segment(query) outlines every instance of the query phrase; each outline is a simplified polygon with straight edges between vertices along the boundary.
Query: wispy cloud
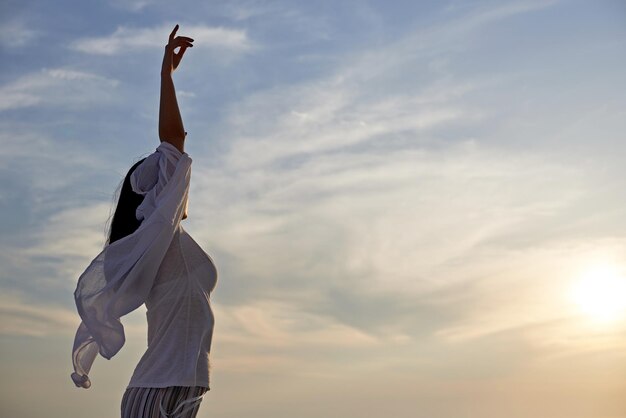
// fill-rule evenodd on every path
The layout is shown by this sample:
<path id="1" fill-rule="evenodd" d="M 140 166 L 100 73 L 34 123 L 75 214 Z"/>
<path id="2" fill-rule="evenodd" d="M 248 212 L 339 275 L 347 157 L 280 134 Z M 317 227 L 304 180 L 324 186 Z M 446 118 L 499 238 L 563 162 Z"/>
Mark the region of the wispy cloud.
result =
<path id="1" fill-rule="evenodd" d="M 64 333 L 73 328 L 78 326 L 76 314 L 68 309 L 57 306 L 49 305 L 43 305 L 38 302 L 31 301 L 27 301 L 20 295 L 13 291 L 3 289 L 3 293 L 0 296 L 0 335 L 24 335 L 36 337 L 44 337 L 48 335 L 55 334 Z"/>
<path id="2" fill-rule="evenodd" d="M 107 36 L 78 39 L 72 43 L 71 48 L 87 54 L 112 55 L 147 49 L 163 48 L 167 41 L 167 36 L 176 24 L 164 24 L 157 27 L 147 28 L 136 28 L 120 26 L 111 34 Z M 253 46 L 247 35 L 245 30 L 220 27 L 213 27 L 202 25 L 190 25 L 180 24 L 182 33 L 194 39 L 194 48 L 210 48 L 238 52 L 250 50 Z"/>
<path id="3" fill-rule="evenodd" d="M 351 327 L 334 322 L 332 318 L 310 313 L 304 312 L 294 303 L 286 301 L 260 300 L 256 302 L 240 306 L 220 307 L 221 321 L 226 332 L 225 339 L 230 342 L 234 342 L 277 347 L 318 346 L 364 346 L 381 344 L 382 340 Z"/>
<path id="4" fill-rule="evenodd" d="M 324 78 L 286 87 L 280 87 L 248 96 L 244 101 L 233 105 L 229 112 L 229 143 L 233 144 L 232 164 L 245 166 L 266 164 L 281 158 L 309 155 L 339 149 L 391 135 L 413 135 L 415 142 L 428 137 L 432 129 L 442 125 L 477 123 L 486 116 L 484 111 L 474 105 L 466 107 L 464 97 L 470 93 L 492 88 L 503 82 L 507 75 L 493 75 L 489 78 L 458 81 L 443 68 L 448 57 L 458 53 L 458 44 L 486 25 L 517 15 L 552 6 L 553 0 L 512 4 L 476 10 L 441 24 L 419 29 L 383 46 L 374 47 L 348 54 L 339 61 L 330 75 Z M 416 75 L 415 67 L 424 66 L 424 62 L 429 63 L 429 70 Z M 384 92 L 378 89 L 379 85 L 387 86 Z"/>
<path id="5" fill-rule="evenodd" d="M 69 106 L 82 109 L 113 99 L 111 89 L 115 89 L 120 84 L 118 80 L 112 79 L 93 73 L 67 68 L 44 68 L 44 69 L 24 75 L 15 80 L 0 87 L 0 111 L 37 106 Z"/>
<path id="6" fill-rule="evenodd" d="M 112 0 L 110 4 L 115 7 L 125 10 L 128 10 L 134 12 L 142 12 L 145 8 L 154 4 L 156 0 Z"/>
<path id="7" fill-rule="evenodd" d="M 223 4 L 223 14 L 230 19 L 237 21 L 244 21 L 254 17 L 265 16 L 269 14 L 279 13 L 283 9 L 275 4 L 267 2 L 260 3 L 258 2 L 242 2 L 234 1 Z"/>
<path id="8" fill-rule="evenodd" d="M 19 184 L 18 192 L 9 194 L 6 201 L 11 203 L 2 207 L 4 233 L 1 241 L 2 287 L 7 291 L 12 288 L 27 292 L 33 298 L 37 295 L 42 298 L 41 302 L 47 305 L 52 297 L 59 304 L 72 288 L 89 258 L 104 242 L 104 227 L 111 204 L 112 190 L 105 191 L 99 196 L 106 196 L 106 200 L 93 206 L 85 203 L 83 198 L 74 199 L 68 191 L 81 189 L 87 170 L 110 170 L 108 163 L 89 150 L 89 145 L 81 142 L 63 142 L 36 132 L 22 132 L 13 125 L 1 125 L 0 140 L 3 146 L 0 152 L 0 163 L 5 169 L 3 181 L 9 184 Z M 17 218 L 34 220 L 27 226 L 23 224 L 18 230 L 6 224 Z M 29 280 L 19 280 L 21 276 L 29 277 Z M 92 189 L 91 193 L 98 196 L 98 191 Z M 59 246 L 54 243 L 62 241 L 66 243 Z M 83 251 L 87 247 L 91 248 L 90 253 Z"/>
<path id="9" fill-rule="evenodd" d="M 202 231 L 198 234 L 230 263 L 226 275 L 237 279 L 237 283 L 224 282 L 219 290 L 229 305 L 244 305 L 256 297 L 297 300 L 303 311 L 328 313 L 336 322 L 380 337 L 386 328 L 401 336 L 429 335 L 445 342 L 485 338 L 497 332 L 554 321 L 554 307 L 538 271 L 519 273 L 524 265 L 540 259 L 538 252 L 554 255 L 546 230 L 557 230 L 564 225 L 557 220 L 590 194 L 590 181 L 576 168 L 531 151 L 512 153 L 488 140 L 493 133 L 475 126 L 486 124 L 498 110 L 472 102 L 471 95 L 500 90 L 512 82 L 505 73 L 482 78 L 455 78 L 436 64 L 416 82 L 394 83 L 394 77 L 411 81 L 416 67 L 425 62 L 445 62 L 456 50 L 454 45 L 485 25 L 516 15 L 550 6 L 554 2 L 537 2 L 480 11 L 445 25 L 412 33 L 392 44 L 347 56 L 328 77 L 299 84 L 273 88 L 250 96 L 230 107 L 224 137 L 228 139 L 228 150 L 214 169 L 195 168 L 195 194 L 190 203 L 190 216 L 197 207 L 212 213 L 211 220 L 194 220 Z M 536 249 L 510 239 L 508 247 L 496 248 L 494 244 L 522 232 Z M 517 310 L 531 303 L 542 295 L 539 309 L 523 316 Z M 570 278 L 562 272 L 554 282 L 563 288 Z M 480 308 L 484 296 L 494 304 L 488 311 Z M 549 272 L 548 257 L 537 266 Z M 505 307 L 496 318 L 487 318 L 500 306 Z M 416 318 L 413 312 L 423 312 L 430 319 Z M 508 295 L 518 297 L 515 303 L 506 302 Z M 566 250 L 563 259 L 574 256 Z"/>
<path id="10" fill-rule="evenodd" d="M 257 299 L 256 301 L 240 305 L 213 304 L 213 309 L 218 320 L 215 334 L 220 336 L 216 346 L 214 361 L 220 364 L 220 368 L 229 372 L 263 373 L 270 364 L 273 371 L 296 376 L 316 376 L 339 377 L 348 370 L 364 366 L 373 366 L 371 357 L 365 361 L 362 357 L 364 353 L 383 352 L 389 353 L 406 345 L 410 339 L 406 335 L 390 332 L 384 335 L 374 335 L 350 325 L 339 322 L 327 312 L 311 312 L 303 309 L 298 300 Z M 321 353 L 339 353 L 348 351 L 353 354 L 352 361 L 347 363 L 329 359 Z M 303 356 L 309 359 L 306 363 L 294 368 Z"/>
<path id="11" fill-rule="evenodd" d="M 55 193 L 82 178 L 81 170 L 99 168 L 104 170 L 107 166 L 107 162 L 90 152 L 88 145 L 79 143 L 64 147 L 56 140 L 43 134 L 34 132 L 20 132 L 12 125 L 1 124 L 0 139 L 3 145 L 0 151 L 0 161 L 5 167 L 9 167 L 21 176 L 28 185 L 28 192 L 33 194 L 35 209 L 41 209 L 39 198 L 44 198 L 46 193 Z"/>
<path id="12" fill-rule="evenodd" d="M 29 24 L 24 18 L 15 18 L 0 24 L 0 45 L 5 48 L 10 49 L 14 49 L 21 48 L 30 44 L 43 36 L 43 32 L 39 29 L 35 29 L 33 24 Z"/>
<path id="13" fill-rule="evenodd" d="M 64 279 L 73 284 L 92 258 L 102 250 L 105 239 L 104 228 L 111 206 L 107 203 L 99 203 L 94 205 L 71 208 L 61 211 L 51 216 L 45 226 L 38 231 L 37 235 L 33 238 L 34 244 L 22 251 L 24 255 L 30 257 L 46 257 L 60 261 L 54 272 Z"/>

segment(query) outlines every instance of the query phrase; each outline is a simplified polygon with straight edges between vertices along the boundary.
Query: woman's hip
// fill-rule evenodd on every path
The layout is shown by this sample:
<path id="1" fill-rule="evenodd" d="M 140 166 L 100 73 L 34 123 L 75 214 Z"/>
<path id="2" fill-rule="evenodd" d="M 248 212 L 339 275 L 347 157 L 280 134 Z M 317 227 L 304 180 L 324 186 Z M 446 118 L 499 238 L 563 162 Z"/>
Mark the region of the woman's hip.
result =
<path id="1" fill-rule="evenodd" d="M 139 387 L 131 387 L 126 389 L 122 398 L 121 407 L 121 418 L 195 418 L 197 414 L 202 400 L 209 388 L 196 386 L 191 387 L 187 386 L 170 386 L 161 388 Z"/>

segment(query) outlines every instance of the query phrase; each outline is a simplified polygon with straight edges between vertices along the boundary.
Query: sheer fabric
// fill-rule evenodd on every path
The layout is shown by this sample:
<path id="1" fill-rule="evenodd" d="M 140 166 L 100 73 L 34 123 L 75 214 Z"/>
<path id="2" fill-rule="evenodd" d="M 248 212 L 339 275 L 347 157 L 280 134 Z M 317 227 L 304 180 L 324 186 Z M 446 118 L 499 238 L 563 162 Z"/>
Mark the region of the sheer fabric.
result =
<path id="1" fill-rule="evenodd" d="M 82 320 L 75 335 L 72 356 L 74 370 L 71 377 L 77 387 L 89 388 L 91 384 L 88 374 L 98 353 L 109 360 L 121 349 L 125 342 L 124 330 L 120 318 L 136 309 L 146 301 L 154 284 L 157 273 L 174 237 L 180 232 L 180 221 L 187 208 L 192 160 L 187 153 L 182 153 L 170 143 L 162 142 L 153 154 L 149 156 L 136 168 L 131 177 L 132 190 L 145 196 L 135 216 L 143 222 L 135 232 L 106 246 L 93 260 L 79 278 L 74 296 L 78 312 Z"/>
<path id="2" fill-rule="evenodd" d="M 147 331 L 147 348 L 136 367 L 127 387 L 201 386 L 209 389 L 209 355 L 211 347 L 214 324 L 214 317 L 210 302 L 210 294 L 216 285 L 217 271 L 211 259 L 184 229 L 182 225 L 176 233 L 160 267 L 152 289 L 145 302 L 148 327 Z"/>

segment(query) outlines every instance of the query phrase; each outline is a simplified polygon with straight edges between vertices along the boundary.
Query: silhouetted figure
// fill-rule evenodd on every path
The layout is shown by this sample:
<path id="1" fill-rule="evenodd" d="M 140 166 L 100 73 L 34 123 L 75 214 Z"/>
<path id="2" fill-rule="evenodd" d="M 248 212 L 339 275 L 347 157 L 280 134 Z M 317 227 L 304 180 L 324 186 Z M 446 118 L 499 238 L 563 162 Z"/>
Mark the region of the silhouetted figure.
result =
<path id="1" fill-rule="evenodd" d="M 133 165 L 125 177 L 105 246 L 79 278 L 74 297 L 82 321 L 76 333 L 72 356 L 74 371 L 71 376 L 76 387 L 91 388 L 88 374 L 98 353 L 110 360 L 125 344 L 124 329 L 120 318 L 145 304 L 147 309 L 148 347 L 134 370 L 121 402 L 121 418 L 195 417 L 205 393 L 209 390 L 209 357 L 215 320 L 210 305 L 210 295 L 217 283 L 217 270 L 211 258 L 182 227 L 181 220 L 187 217 L 192 158 L 183 150 L 186 136 L 177 102 L 172 74 L 178 67 L 187 48 L 192 47 L 193 38 L 176 36 L 178 24 L 169 36 L 162 65 L 159 122 L 160 144 L 153 153 Z"/>

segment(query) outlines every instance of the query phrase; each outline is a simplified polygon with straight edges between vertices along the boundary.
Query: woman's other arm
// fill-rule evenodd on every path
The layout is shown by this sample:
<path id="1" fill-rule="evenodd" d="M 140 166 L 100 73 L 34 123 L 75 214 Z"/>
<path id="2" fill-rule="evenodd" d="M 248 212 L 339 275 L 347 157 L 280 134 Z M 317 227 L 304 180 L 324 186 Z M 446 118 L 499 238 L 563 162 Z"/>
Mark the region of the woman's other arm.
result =
<path id="1" fill-rule="evenodd" d="M 182 152 L 184 152 L 184 148 L 185 132 L 176 97 L 175 89 L 172 77 L 172 73 L 176 70 L 185 52 L 188 47 L 193 47 L 193 39 L 188 37 L 179 36 L 175 37 L 179 25 L 176 26 L 169 36 L 169 41 L 165 48 L 165 52 L 161 72 L 161 87 L 159 117 L 159 134 L 160 140 L 169 142 Z M 178 53 L 173 52 L 178 48 L 180 48 Z"/>

